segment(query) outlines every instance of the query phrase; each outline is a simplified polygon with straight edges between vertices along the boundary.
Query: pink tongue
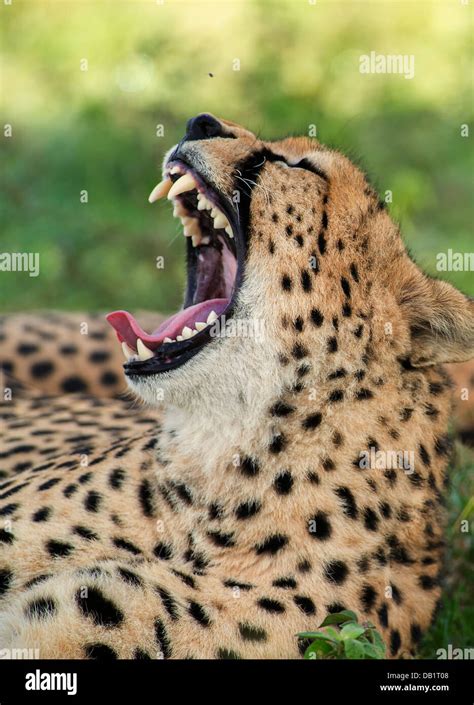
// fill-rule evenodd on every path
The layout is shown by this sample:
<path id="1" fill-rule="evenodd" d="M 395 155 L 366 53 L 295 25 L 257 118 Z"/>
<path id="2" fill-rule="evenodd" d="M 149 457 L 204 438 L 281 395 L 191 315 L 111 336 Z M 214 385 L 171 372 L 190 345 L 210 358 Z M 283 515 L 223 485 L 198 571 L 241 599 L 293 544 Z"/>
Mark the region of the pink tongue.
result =
<path id="1" fill-rule="evenodd" d="M 213 310 L 219 317 L 229 304 L 229 299 L 221 298 L 208 300 L 180 311 L 165 321 L 151 334 L 145 333 L 131 314 L 121 310 L 109 314 L 105 317 L 115 330 L 119 341 L 125 341 L 130 348 L 136 350 L 137 337 L 141 339 L 149 349 L 156 350 L 162 343 L 165 337 L 173 339 L 180 335 L 184 325 L 194 330 L 196 322 L 206 322 L 208 316 Z"/>

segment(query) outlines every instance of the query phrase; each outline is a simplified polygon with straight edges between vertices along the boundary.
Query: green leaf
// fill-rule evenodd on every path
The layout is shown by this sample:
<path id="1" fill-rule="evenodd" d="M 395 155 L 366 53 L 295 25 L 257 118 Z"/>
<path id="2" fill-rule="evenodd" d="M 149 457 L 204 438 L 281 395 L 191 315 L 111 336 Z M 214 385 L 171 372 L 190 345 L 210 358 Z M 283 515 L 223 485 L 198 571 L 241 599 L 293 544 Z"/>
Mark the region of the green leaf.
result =
<path id="1" fill-rule="evenodd" d="M 384 655 L 383 652 L 381 655 L 380 650 L 379 650 L 372 644 L 368 643 L 364 643 L 363 646 L 364 650 L 365 658 L 370 659 L 383 659 Z"/>
<path id="2" fill-rule="evenodd" d="M 305 659 L 313 660 L 319 658 L 328 658 L 335 655 L 335 650 L 333 646 L 330 642 L 322 640 L 317 640 L 306 649 L 304 656 Z"/>
<path id="3" fill-rule="evenodd" d="M 349 622 L 343 626 L 340 632 L 340 638 L 345 640 L 346 639 L 357 639 L 365 633 L 365 628 L 353 622 Z"/>
<path id="4" fill-rule="evenodd" d="M 386 649 L 385 644 L 381 636 L 378 631 L 374 629 L 370 629 L 368 632 L 368 637 L 372 642 L 374 646 L 378 651 L 382 655 L 378 658 L 384 658 L 386 653 Z"/>
<path id="5" fill-rule="evenodd" d="M 303 632 L 298 634 L 298 637 L 303 638 L 320 639 L 332 641 L 334 639 L 324 632 L 320 631 L 315 631 L 317 632 Z M 337 631 L 336 634 L 338 636 Z"/>
<path id="6" fill-rule="evenodd" d="M 335 625 L 343 624 L 347 622 L 357 622 L 357 615 L 353 612 L 349 610 L 345 610 L 337 613 L 328 614 L 323 622 L 320 626 L 320 628 L 328 625 L 337 624 Z"/>
<path id="7" fill-rule="evenodd" d="M 346 639 L 344 642 L 344 647 L 345 653 L 348 659 L 365 659 L 365 645 L 361 643 L 355 639 Z"/>
<path id="8" fill-rule="evenodd" d="M 324 628 L 323 634 L 324 634 L 333 641 L 338 642 L 340 641 L 340 632 L 332 627 L 330 626 Z"/>

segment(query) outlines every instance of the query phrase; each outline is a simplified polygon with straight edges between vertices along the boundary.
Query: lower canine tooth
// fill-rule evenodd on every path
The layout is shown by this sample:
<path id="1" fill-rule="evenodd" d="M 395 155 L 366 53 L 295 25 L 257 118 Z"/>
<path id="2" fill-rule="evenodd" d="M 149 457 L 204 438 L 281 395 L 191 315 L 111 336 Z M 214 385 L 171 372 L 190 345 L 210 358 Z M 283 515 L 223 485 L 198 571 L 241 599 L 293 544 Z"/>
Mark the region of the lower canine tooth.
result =
<path id="1" fill-rule="evenodd" d="M 195 324 L 194 324 L 197 331 L 201 331 L 205 328 L 207 327 L 207 323 L 203 322 L 195 322 Z"/>
<path id="2" fill-rule="evenodd" d="M 229 224 L 227 219 L 224 214 L 220 213 L 218 213 L 218 214 L 214 219 L 214 227 L 217 229 L 221 228 L 225 228 Z"/>
<path id="3" fill-rule="evenodd" d="M 182 337 L 185 339 L 192 337 L 192 329 L 186 326 L 182 328 Z"/>
<path id="4" fill-rule="evenodd" d="M 152 358 L 154 355 L 154 353 L 146 347 L 142 340 L 138 338 L 137 341 L 137 351 L 140 358 L 142 361 Z"/>
<path id="5" fill-rule="evenodd" d="M 211 324 L 215 321 L 217 320 L 217 314 L 214 312 L 216 311 L 211 311 L 207 318 L 207 324 Z"/>
<path id="6" fill-rule="evenodd" d="M 122 348 L 124 356 L 127 361 L 136 354 L 134 350 L 129 347 L 127 343 L 124 340 L 122 343 Z"/>

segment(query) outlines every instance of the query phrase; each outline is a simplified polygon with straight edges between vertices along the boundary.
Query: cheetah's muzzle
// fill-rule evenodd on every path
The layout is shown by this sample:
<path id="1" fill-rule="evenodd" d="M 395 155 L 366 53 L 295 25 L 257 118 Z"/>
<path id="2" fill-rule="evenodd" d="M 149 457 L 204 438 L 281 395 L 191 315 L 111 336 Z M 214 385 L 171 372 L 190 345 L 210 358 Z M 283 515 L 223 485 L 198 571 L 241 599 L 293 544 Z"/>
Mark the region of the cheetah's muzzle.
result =
<path id="1" fill-rule="evenodd" d="M 108 314 L 107 319 L 114 328 L 121 344 L 127 361 L 124 366 L 127 376 L 149 375 L 173 369 L 184 364 L 213 339 L 217 318 L 222 324 L 231 317 L 237 292 L 242 278 L 244 245 L 237 212 L 231 202 L 205 181 L 201 174 L 182 160 L 173 159 L 166 166 L 164 180 L 153 189 L 149 199 L 151 203 L 165 196 L 173 203 L 173 216 L 180 218 L 187 243 L 187 285 L 183 309 L 166 320 L 151 335 L 145 332 L 130 313 L 121 310 Z"/>

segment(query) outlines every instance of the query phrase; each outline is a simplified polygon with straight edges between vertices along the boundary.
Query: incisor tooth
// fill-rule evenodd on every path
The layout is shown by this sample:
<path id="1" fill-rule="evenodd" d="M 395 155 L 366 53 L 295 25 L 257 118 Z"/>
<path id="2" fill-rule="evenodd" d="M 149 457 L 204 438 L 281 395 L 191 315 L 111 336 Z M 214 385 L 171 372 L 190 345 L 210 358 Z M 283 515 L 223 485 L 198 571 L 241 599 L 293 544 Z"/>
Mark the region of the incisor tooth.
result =
<path id="1" fill-rule="evenodd" d="M 176 200 L 174 203 L 173 212 L 173 216 L 175 217 L 179 217 L 185 215 L 187 211 L 184 208 L 180 202 Z"/>
<path id="2" fill-rule="evenodd" d="M 211 217 L 214 218 L 215 218 L 220 211 L 215 207 L 211 207 Z"/>
<path id="3" fill-rule="evenodd" d="M 207 318 L 207 324 L 211 324 L 215 321 L 217 320 L 217 315 L 214 310 L 212 311 L 211 311 Z"/>
<path id="4" fill-rule="evenodd" d="M 198 196 L 198 202 L 197 209 L 200 211 L 207 209 L 207 204 L 208 204 L 207 200 L 203 195 L 199 200 L 199 198 L 200 193 Z"/>
<path id="5" fill-rule="evenodd" d="M 229 235 L 230 238 L 233 238 L 233 232 L 231 227 L 229 223 L 225 228 L 225 232 Z"/>
<path id="6" fill-rule="evenodd" d="M 170 343 L 174 342 L 173 339 L 169 338 L 170 337 L 165 337 L 163 341 L 165 343 Z"/>
<path id="7" fill-rule="evenodd" d="M 180 173 L 181 169 L 179 166 L 175 166 L 173 167 L 172 167 L 169 173 L 171 174 Z"/>
<path id="8" fill-rule="evenodd" d="M 166 179 L 157 184 L 152 191 L 149 197 L 149 202 L 152 203 L 158 200 L 164 196 L 167 195 L 171 188 L 172 184 L 171 179 L 167 178 Z"/>
<path id="9" fill-rule="evenodd" d="M 187 326 L 184 326 L 181 333 L 183 338 L 186 339 L 192 337 L 192 329 Z"/>
<path id="10" fill-rule="evenodd" d="M 172 200 L 171 199 L 176 196 L 182 193 L 196 188 L 196 184 L 194 179 L 190 173 L 186 173 L 177 180 L 173 185 L 170 190 L 168 194 L 168 199 Z"/>
<path id="11" fill-rule="evenodd" d="M 192 237 L 192 243 L 194 247 L 197 247 L 201 242 L 201 234 L 199 233 L 197 234 L 192 234 L 191 239 Z"/>
<path id="12" fill-rule="evenodd" d="M 138 354 L 141 360 L 146 360 L 152 358 L 154 355 L 154 353 L 146 347 L 142 340 L 138 338 L 137 341 L 137 348 Z"/>
<path id="13" fill-rule="evenodd" d="M 179 335 L 177 335 L 176 341 L 180 342 L 183 341 L 183 336 Z"/>
<path id="14" fill-rule="evenodd" d="M 123 341 L 122 344 L 122 348 L 124 356 L 127 361 L 136 354 L 134 350 L 131 349 L 125 341 Z"/>
<path id="15" fill-rule="evenodd" d="M 226 217 L 223 213 L 219 212 L 217 216 L 214 219 L 214 227 L 217 229 L 221 228 L 225 228 L 228 224 L 229 225 L 228 221 Z"/>
<path id="16" fill-rule="evenodd" d="M 197 331 L 200 331 L 207 327 L 207 323 L 203 322 L 195 322 L 195 329 L 196 327 Z"/>

